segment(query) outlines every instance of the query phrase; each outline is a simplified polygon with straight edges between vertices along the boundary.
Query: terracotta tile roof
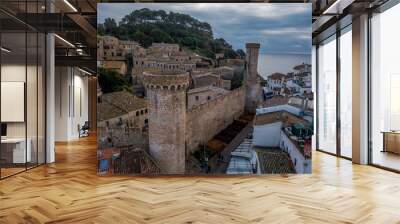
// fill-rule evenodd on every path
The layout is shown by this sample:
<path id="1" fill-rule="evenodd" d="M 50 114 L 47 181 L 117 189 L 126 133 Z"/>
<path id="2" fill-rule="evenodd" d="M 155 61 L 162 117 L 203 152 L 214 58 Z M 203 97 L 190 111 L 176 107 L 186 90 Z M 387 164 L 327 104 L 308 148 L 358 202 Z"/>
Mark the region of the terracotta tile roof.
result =
<path id="1" fill-rule="evenodd" d="M 285 87 L 283 91 L 284 94 L 291 94 L 291 93 L 290 89 L 289 89 Z"/>
<path id="2" fill-rule="evenodd" d="M 137 97 L 127 91 L 120 91 L 118 92 L 109 93 L 101 95 L 101 101 L 98 105 L 97 114 L 99 122 L 100 121 L 106 120 L 120 116 L 130 112 L 142 109 L 146 109 L 148 107 L 148 103 L 146 99 L 140 98 Z"/>
<path id="3" fill-rule="evenodd" d="M 254 121 L 254 125 L 261 125 L 278 122 L 280 121 L 285 123 L 286 125 L 299 123 L 304 125 L 308 125 L 309 123 L 308 121 L 300 117 L 284 111 L 278 111 L 280 112 L 275 112 L 257 115 L 255 117 Z"/>
<path id="4" fill-rule="evenodd" d="M 307 67 L 311 67 L 311 65 L 309 64 L 304 64 L 304 63 L 300 65 L 296 65 L 293 69 L 295 70 L 299 70 L 304 69 L 307 65 Z"/>
<path id="5" fill-rule="evenodd" d="M 295 171 L 291 160 L 289 155 L 281 150 L 280 148 L 271 148 L 257 147 L 255 150 L 257 153 L 259 159 L 261 171 L 261 173 L 266 174 L 272 174 L 295 173 Z"/>
<path id="6" fill-rule="evenodd" d="M 283 77 L 284 79 L 285 75 L 281 73 L 274 73 L 270 75 L 269 74 L 268 79 L 278 80 L 282 80 Z"/>

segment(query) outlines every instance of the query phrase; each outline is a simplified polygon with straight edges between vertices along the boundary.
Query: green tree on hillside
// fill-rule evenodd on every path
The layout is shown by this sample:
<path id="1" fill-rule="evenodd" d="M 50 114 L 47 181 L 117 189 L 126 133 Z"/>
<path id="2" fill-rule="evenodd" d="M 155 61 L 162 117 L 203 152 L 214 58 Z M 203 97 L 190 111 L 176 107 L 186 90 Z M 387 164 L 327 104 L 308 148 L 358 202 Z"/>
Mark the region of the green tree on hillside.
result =
<path id="1" fill-rule="evenodd" d="M 105 69 L 106 68 L 99 67 L 98 70 L 98 78 L 99 84 L 103 93 L 107 93 L 119 91 L 126 90 L 130 91 L 131 87 L 131 83 L 130 83 L 120 74 L 117 71 Z"/>
<path id="2" fill-rule="evenodd" d="M 149 46 L 154 42 L 174 43 L 179 44 L 183 47 L 190 49 L 199 54 L 211 58 L 215 58 L 215 53 L 224 53 L 226 58 L 234 58 L 241 57 L 240 52 L 233 49 L 231 45 L 222 38 L 214 39 L 212 29 L 209 23 L 199 21 L 189 15 L 171 12 L 166 12 L 162 10 L 152 10 L 145 8 L 144 9 L 136 10 L 123 17 L 121 21 L 117 24 L 114 19 L 107 18 L 104 23 L 98 25 L 98 33 L 101 35 L 112 35 L 124 40 L 135 40 L 145 47 Z"/>

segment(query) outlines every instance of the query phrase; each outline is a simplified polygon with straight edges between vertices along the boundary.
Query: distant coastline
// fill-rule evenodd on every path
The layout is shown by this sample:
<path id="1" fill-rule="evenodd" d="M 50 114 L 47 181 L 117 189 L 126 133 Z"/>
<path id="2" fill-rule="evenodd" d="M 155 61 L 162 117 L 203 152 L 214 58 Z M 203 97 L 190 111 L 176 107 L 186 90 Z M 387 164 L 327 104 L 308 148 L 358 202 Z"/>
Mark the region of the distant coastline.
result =
<path id="1" fill-rule="evenodd" d="M 289 72 L 292 72 L 294 66 L 304 63 L 312 64 L 311 63 L 311 54 L 280 54 L 264 53 L 266 54 L 261 54 L 259 55 L 258 66 L 258 71 L 261 76 L 266 77 L 271 74 L 275 72 L 277 72 L 285 74 Z"/>

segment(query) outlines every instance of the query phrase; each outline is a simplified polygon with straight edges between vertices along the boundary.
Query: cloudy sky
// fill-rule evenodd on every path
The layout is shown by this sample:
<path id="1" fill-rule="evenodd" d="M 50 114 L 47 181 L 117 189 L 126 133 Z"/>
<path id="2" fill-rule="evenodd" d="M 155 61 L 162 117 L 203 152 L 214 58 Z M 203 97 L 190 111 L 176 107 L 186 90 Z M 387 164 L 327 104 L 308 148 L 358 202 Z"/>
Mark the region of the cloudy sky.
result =
<path id="1" fill-rule="evenodd" d="M 288 4 L 244 3 L 193 3 L 187 4 L 167 3 L 103 3 L 98 5 L 98 22 L 103 23 L 104 19 L 109 17 L 119 21 L 126 15 L 137 9 L 145 8 L 177 12 L 188 14 L 201 21 L 208 22 L 212 27 L 214 33 L 214 37 L 221 37 L 231 43 L 235 49 L 244 48 L 245 42 L 261 42 L 261 53 L 298 54 L 310 54 L 311 50 L 311 4 L 296 4 L 292 3 Z"/>

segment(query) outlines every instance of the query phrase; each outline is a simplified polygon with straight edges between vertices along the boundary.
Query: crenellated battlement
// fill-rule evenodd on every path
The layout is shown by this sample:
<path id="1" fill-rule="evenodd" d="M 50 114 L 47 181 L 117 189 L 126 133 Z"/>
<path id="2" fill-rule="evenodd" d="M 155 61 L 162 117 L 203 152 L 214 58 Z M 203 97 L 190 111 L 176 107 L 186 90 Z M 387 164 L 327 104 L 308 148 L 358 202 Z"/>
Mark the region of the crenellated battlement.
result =
<path id="1" fill-rule="evenodd" d="M 145 86 L 147 89 L 160 90 L 165 90 L 176 91 L 185 90 L 189 87 L 189 83 L 190 77 L 188 72 L 174 71 L 154 71 L 150 72 L 143 72 L 143 82 Z"/>
<path id="2" fill-rule="evenodd" d="M 259 49 L 260 47 L 260 43 L 246 43 L 246 49 L 251 48 L 255 48 Z"/>

